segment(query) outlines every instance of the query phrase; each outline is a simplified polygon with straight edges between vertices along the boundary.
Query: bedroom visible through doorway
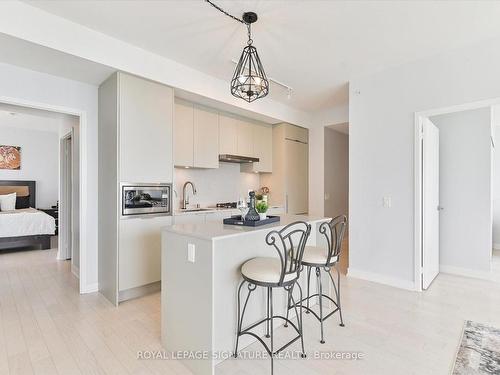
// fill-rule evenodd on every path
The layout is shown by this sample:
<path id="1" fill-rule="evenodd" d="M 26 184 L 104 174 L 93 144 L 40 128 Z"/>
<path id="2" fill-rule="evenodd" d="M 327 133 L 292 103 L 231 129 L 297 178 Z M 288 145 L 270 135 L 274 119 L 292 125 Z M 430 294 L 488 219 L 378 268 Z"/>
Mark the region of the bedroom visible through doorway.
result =
<path id="1" fill-rule="evenodd" d="M 80 278 L 79 269 L 79 204 L 80 189 L 79 178 L 80 164 L 79 145 L 79 132 L 80 118 L 77 116 L 16 105 L 0 103 L 0 128 L 1 132 L 0 147 L 4 146 L 2 156 L 4 160 L 12 160 L 8 150 L 16 150 L 17 159 L 15 166 L 0 162 L 0 258 L 7 253 L 17 252 L 21 256 L 52 249 L 48 253 L 62 261 L 66 259 L 75 277 Z M 14 208 L 8 205 L 9 199 L 15 203 Z"/>

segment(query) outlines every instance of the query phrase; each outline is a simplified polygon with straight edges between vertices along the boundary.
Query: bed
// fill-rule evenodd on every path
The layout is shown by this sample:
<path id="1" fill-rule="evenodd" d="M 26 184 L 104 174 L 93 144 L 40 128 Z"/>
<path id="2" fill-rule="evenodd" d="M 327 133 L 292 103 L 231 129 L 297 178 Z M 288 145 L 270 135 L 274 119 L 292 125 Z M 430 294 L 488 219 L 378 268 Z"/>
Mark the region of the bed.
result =
<path id="1" fill-rule="evenodd" d="M 35 246 L 44 249 L 50 249 L 50 239 L 55 233 L 55 219 L 49 215 L 41 211 L 35 209 L 36 205 L 36 181 L 0 180 L 0 195 L 16 192 L 18 198 L 18 202 L 22 202 L 17 210 L 0 212 L 0 249 L 9 249 L 19 247 Z"/>

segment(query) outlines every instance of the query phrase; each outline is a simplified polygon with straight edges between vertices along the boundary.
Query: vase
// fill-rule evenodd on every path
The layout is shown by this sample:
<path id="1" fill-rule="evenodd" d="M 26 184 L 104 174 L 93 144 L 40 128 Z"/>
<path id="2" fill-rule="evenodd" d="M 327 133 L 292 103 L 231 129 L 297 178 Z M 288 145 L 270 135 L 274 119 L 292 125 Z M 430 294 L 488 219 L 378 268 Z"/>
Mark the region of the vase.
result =
<path id="1" fill-rule="evenodd" d="M 255 192 L 251 191 L 249 194 L 250 200 L 249 205 L 249 209 L 245 217 L 245 220 L 252 221 L 256 221 L 260 220 L 260 217 L 256 210 L 255 205 L 256 204 L 255 199 Z"/>
<path id="2" fill-rule="evenodd" d="M 267 214 L 265 213 L 259 213 L 259 216 L 260 220 L 263 220 L 267 219 Z"/>

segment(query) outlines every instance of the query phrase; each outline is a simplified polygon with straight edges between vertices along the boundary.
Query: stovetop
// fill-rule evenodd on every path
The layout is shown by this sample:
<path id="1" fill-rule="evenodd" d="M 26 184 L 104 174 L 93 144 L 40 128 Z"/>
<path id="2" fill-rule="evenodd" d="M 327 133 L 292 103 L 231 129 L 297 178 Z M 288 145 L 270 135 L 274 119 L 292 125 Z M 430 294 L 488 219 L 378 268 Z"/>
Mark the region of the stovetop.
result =
<path id="1" fill-rule="evenodd" d="M 228 202 L 224 203 L 217 203 L 216 206 L 218 208 L 237 208 L 237 202 Z"/>

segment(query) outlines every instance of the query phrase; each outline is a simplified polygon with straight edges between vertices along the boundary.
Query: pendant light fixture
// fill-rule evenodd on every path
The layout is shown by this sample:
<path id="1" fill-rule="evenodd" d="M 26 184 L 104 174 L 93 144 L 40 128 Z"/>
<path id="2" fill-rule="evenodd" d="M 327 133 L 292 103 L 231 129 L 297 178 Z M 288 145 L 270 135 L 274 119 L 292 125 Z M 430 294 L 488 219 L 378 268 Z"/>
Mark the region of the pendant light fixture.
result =
<path id="1" fill-rule="evenodd" d="M 244 47 L 231 81 L 231 94 L 248 102 L 252 102 L 257 99 L 264 97 L 269 93 L 269 83 L 260 59 L 257 50 L 253 44 L 251 33 L 251 25 L 256 22 L 258 18 L 256 13 L 252 12 L 248 12 L 244 13 L 242 19 L 240 19 L 228 13 L 213 3 L 209 0 L 204 0 L 221 12 L 237 21 L 242 23 L 247 27 L 248 37 L 247 46 Z"/>

